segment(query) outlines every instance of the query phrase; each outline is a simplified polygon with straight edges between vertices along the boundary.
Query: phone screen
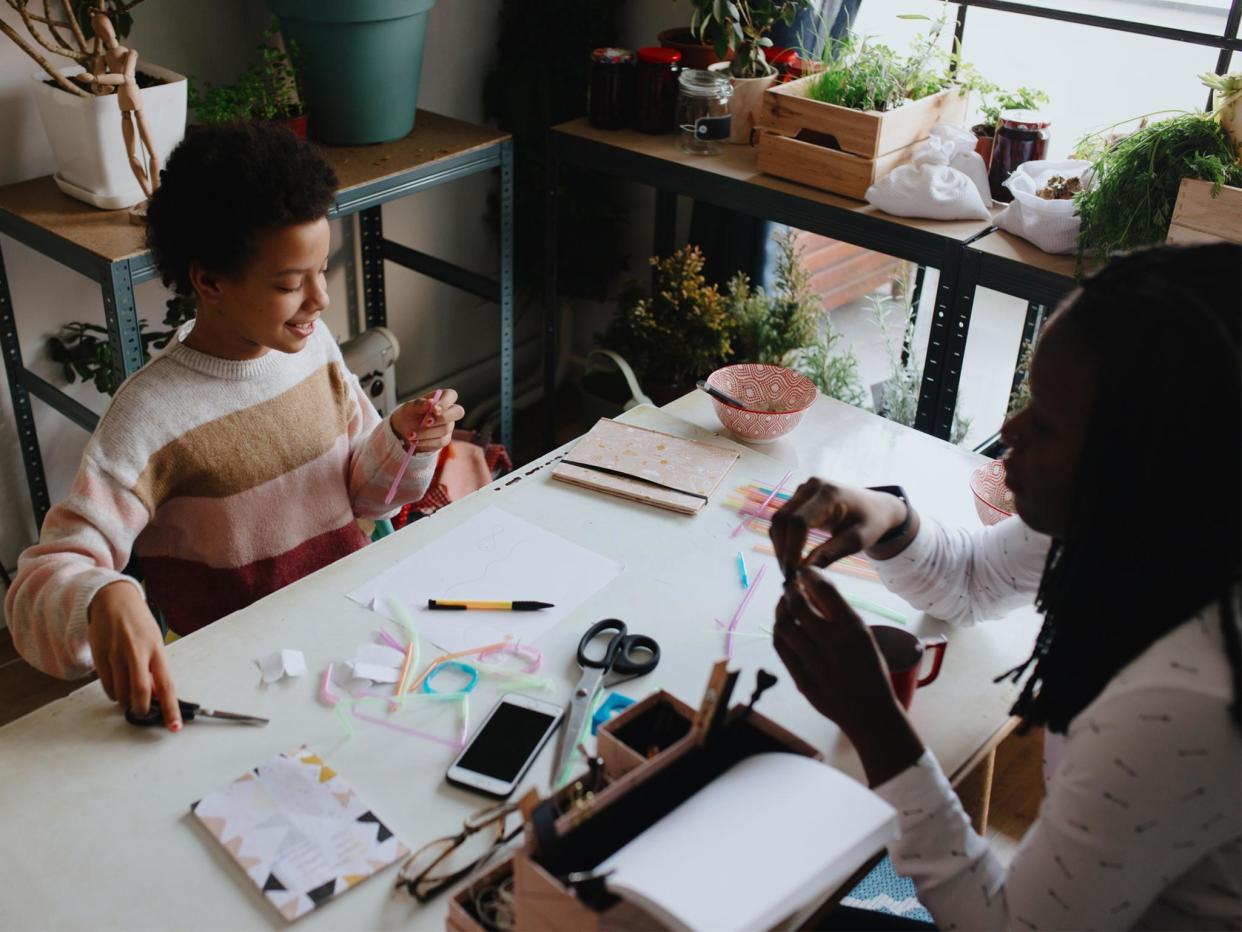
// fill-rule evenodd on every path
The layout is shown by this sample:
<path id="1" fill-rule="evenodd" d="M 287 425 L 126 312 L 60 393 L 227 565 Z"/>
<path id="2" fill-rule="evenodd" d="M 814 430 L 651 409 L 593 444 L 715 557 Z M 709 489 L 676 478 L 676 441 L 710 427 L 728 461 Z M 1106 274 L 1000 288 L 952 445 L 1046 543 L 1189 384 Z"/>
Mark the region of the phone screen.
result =
<path id="1" fill-rule="evenodd" d="M 555 720 L 554 716 L 507 702 L 502 702 L 456 763 L 457 767 L 510 783 L 518 776 L 531 753 L 539 744 Z"/>

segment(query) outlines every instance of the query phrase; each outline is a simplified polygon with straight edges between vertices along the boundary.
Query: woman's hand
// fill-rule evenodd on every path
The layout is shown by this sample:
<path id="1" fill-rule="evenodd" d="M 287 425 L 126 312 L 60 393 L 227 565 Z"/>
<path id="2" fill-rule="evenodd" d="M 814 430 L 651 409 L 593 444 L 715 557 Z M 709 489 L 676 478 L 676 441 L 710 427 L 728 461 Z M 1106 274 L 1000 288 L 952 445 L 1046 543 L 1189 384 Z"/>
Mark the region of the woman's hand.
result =
<path id="1" fill-rule="evenodd" d="M 173 681 L 167 662 L 161 631 L 140 590 L 129 582 L 118 581 L 105 586 L 96 593 L 89 606 L 89 642 L 97 672 L 107 696 L 139 715 L 148 714 L 152 692 L 158 698 L 167 727 L 172 731 L 179 731 L 182 724 Z"/>
<path id="2" fill-rule="evenodd" d="M 894 694 L 886 665 L 868 627 L 818 571 L 803 567 L 787 585 L 776 612 L 774 646 L 797 686 L 814 708 L 837 725 L 856 747 L 871 785 L 879 785 L 917 762 L 924 749 Z"/>
<path id="3" fill-rule="evenodd" d="M 416 399 L 399 406 L 393 413 L 390 420 L 392 430 L 404 443 L 408 443 L 411 433 L 417 433 L 416 453 L 436 452 L 449 444 L 456 422 L 464 417 L 464 409 L 456 403 L 459 394 L 454 390 L 445 388 L 439 401 L 433 407 L 429 397 Z M 430 411 L 432 418 L 426 426 L 419 428 Z"/>
<path id="4" fill-rule="evenodd" d="M 770 533 L 776 555 L 788 580 L 802 564 L 802 553 L 809 531 L 814 528 L 828 531 L 833 536 L 808 554 L 805 563 L 822 568 L 837 560 L 863 550 L 871 551 L 882 536 L 903 523 L 909 513 L 911 524 L 908 533 L 871 555 L 886 559 L 901 551 L 918 530 L 917 515 L 901 499 L 883 492 L 836 485 L 813 477 L 802 484 L 772 518 Z"/>

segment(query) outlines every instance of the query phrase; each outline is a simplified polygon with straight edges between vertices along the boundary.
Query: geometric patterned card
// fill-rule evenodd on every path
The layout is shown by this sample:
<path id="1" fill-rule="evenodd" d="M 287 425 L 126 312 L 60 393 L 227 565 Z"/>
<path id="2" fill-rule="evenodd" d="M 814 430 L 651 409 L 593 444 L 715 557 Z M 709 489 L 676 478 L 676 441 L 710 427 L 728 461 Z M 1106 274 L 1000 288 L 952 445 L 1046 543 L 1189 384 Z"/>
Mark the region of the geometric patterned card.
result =
<path id="1" fill-rule="evenodd" d="M 294 920 L 408 854 L 410 850 L 382 823 L 356 795 L 354 789 L 317 756 L 302 748 L 273 758 L 243 775 L 225 789 L 209 794 L 191 806 L 194 816 L 220 843 L 286 919 Z"/>

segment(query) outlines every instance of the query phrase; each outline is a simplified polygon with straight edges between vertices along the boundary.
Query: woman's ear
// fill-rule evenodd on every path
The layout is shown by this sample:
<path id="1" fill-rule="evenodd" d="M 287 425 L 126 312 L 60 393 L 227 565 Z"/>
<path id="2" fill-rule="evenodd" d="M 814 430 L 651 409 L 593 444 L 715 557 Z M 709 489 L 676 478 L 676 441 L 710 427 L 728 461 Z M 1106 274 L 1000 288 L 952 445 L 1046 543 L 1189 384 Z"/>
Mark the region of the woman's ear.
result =
<path id="1" fill-rule="evenodd" d="M 191 284 L 201 303 L 207 306 L 217 306 L 222 298 L 221 280 L 219 274 L 205 268 L 202 264 L 196 261 L 191 261 L 188 268 L 188 274 Z"/>

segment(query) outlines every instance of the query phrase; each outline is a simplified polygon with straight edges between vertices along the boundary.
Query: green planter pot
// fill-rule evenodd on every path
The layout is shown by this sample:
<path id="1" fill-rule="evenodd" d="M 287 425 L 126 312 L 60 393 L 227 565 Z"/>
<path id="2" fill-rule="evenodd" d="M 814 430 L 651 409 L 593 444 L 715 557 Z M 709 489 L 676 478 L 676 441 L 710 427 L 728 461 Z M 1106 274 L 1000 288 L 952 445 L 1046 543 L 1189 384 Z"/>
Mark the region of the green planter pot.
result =
<path id="1" fill-rule="evenodd" d="M 334 145 L 359 145 L 401 139 L 413 129 L 428 15 L 436 0 L 267 0 L 267 5 L 279 19 L 285 38 L 296 45 L 309 122 L 309 133 L 312 139 Z"/>

